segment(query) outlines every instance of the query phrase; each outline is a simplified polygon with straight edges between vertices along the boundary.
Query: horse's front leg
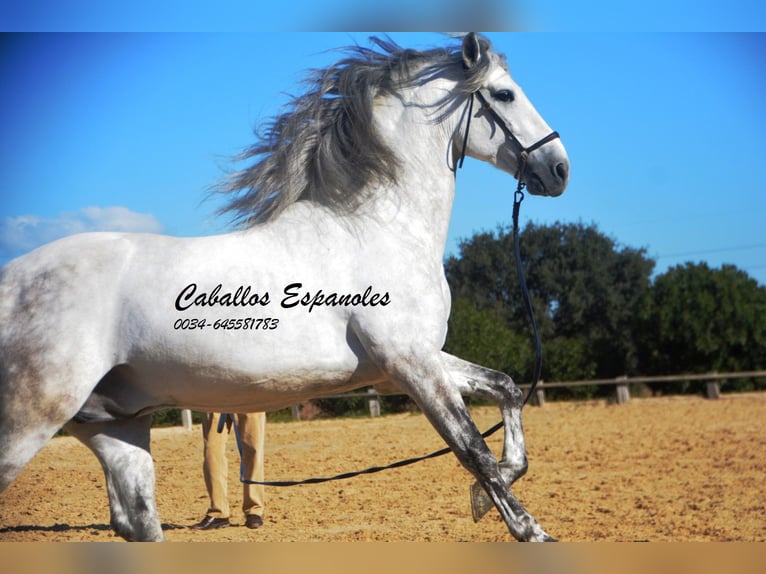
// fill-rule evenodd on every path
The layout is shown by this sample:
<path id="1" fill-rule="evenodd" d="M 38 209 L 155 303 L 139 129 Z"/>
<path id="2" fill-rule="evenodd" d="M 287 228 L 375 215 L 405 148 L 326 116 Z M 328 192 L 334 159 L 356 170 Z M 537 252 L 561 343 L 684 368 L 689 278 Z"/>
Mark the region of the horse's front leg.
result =
<path id="1" fill-rule="evenodd" d="M 155 503 L 155 480 L 154 467 L 150 452 L 150 437 L 151 415 L 138 418 L 97 423 L 80 424 L 71 422 L 66 425 L 66 430 L 78 438 L 96 454 L 104 471 L 109 499 L 111 524 L 117 534 L 129 541 L 163 541 L 164 537 Z"/>
<path id="2" fill-rule="evenodd" d="M 460 364 L 458 359 L 437 353 L 433 356 L 405 357 L 391 358 L 383 362 L 383 368 L 417 403 L 432 424 L 445 440 L 464 467 L 475 476 L 480 486 L 487 494 L 498 510 L 512 535 L 519 541 L 548 541 L 553 540 L 513 495 L 509 489 L 504 474 L 510 476 L 515 472 L 522 472 L 526 465 L 525 455 L 519 456 L 523 451 L 523 441 L 520 450 L 516 447 L 517 443 L 513 441 L 514 448 L 507 448 L 507 470 L 502 471 L 497 461 L 470 417 L 460 392 L 466 388 L 465 378 L 461 376 L 453 377 L 452 370 Z M 510 434 L 518 436 L 521 430 L 520 426 Z M 511 414 L 508 421 L 514 424 L 515 415 Z M 459 379 L 462 384 L 457 384 L 455 379 Z"/>
<path id="3" fill-rule="evenodd" d="M 449 354 L 441 353 L 445 365 L 462 396 L 471 396 L 491 401 L 499 406 L 504 427 L 504 439 L 502 457 L 499 465 L 505 482 L 508 487 L 526 473 L 528 466 L 524 434 L 522 425 L 521 412 L 523 405 L 523 394 L 510 377 L 504 373 L 474 364 Z M 476 520 L 482 517 L 474 515 Z"/>

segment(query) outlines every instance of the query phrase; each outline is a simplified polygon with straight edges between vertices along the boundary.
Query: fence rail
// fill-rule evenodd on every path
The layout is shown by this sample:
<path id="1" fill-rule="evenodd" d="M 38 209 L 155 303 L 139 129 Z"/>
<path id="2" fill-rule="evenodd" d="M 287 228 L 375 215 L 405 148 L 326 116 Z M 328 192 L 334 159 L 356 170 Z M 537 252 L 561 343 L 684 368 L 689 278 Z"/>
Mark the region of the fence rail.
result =
<path id="1" fill-rule="evenodd" d="M 630 401 L 630 395 L 629 384 L 668 383 L 690 381 L 706 381 L 706 398 L 711 399 L 717 399 L 720 395 L 720 381 L 745 378 L 766 378 L 766 370 L 718 373 L 670 375 L 654 376 L 621 376 L 609 379 L 600 379 L 573 381 L 546 382 L 540 381 L 531 400 L 531 404 L 538 406 L 543 406 L 545 402 L 545 389 L 568 388 L 582 386 L 615 386 L 616 404 L 624 404 Z M 396 396 L 396 393 L 380 395 L 373 389 L 369 389 L 365 392 L 353 392 L 321 397 L 323 399 L 340 399 L 358 397 L 367 398 L 370 415 L 374 417 L 380 415 L 380 396 Z M 300 420 L 300 409 L 296 404 L 291 409 L 293 420 Z M 191 428 L 191 415 L 184 415 L 185 409 L 182 413 L 184 427 Z M 520 389 L 529 390 L 530 384 L 519 384 Z"/>
<path id="2" fill-rule="evenodd" d="M 766 378 L 766 370 L 751 371 L 718 373 L 670 375 L 656 376 L 623 376 L 607 379 L 547 382 L 542 381 L 537 385 L 535 393 L 530 402 L 537 406 L 543 406 L 545 402 L 545 389 L 568 388 L 583 386 L 615 386 L 616 404 L 624 404 L 630 401 L 630 384 L 664 383 L 691 381 L 706 381 L 706 396 L 710 399 L 717 399 L 720 395 L 720 381 L 743 378 Z M 358 397 L 363 397 L 367 398 L 371 416 L 378 416 L 380 412 L 379 396 L 391 396 L 393 395 L 379 395 L 374 389 L 370 389 L 366 392 L 354 392 L 324 397 L 322 399 L 336 399 Z M 293 409 L 293 418 L 299 421 L 300 415 L 299 409 Z M 521 389 L 528 390 L 531 384 L 518 384 Z"/>
<path id="3" fill-rule="evenodd" d="M 542 382 L 537 386 L 535 401 L 538 406 L 542 406 L 544 402 L 544 389 L 568 388 L 580 386 L 599 385 L 614 385 L 616 389 L 616 404 L 626 404 L 630 399 L 629 384 L 665 383 L 702 381 L 706 382 L 706 396 L 710 399 L 717 399 L 720 395 L 720 381 L 725 380 L 744 378 L 761 378 L 766 377 L 766 370 L 758 370 L 750 371 L 719 373 L 715 372 L 700 374 L 667 375 L 655 376 L 637 376 L 633 377 L 621 376 L 610 379 L 598 379 L 579 381 L 567 381 L 546 383 Z M 528 389 L 530 385 L 518 385 L 524 389 Z"/>

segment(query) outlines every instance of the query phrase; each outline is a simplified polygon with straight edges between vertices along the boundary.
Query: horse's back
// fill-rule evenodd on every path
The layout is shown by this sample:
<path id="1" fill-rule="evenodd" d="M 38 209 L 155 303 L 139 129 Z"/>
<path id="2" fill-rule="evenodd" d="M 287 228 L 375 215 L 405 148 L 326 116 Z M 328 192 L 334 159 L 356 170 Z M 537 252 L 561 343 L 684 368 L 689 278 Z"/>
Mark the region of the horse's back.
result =
<path id="1" fill-rule="evenodd" d="M 110 298 L 120 274 L 130 257 L 132 246 L 126 235 L 114 233 L 90 233 L 71 236 L 48 244 L 10 262 L 0 270 L 0 336 L 5 343 L 9 338 L 27 337 L 55 327 L 77 328 L 79 324 L 61 324 L 68 319 L 74 319 L 71 314 L 89 310 L 97 311 L 98 307 Z"/>

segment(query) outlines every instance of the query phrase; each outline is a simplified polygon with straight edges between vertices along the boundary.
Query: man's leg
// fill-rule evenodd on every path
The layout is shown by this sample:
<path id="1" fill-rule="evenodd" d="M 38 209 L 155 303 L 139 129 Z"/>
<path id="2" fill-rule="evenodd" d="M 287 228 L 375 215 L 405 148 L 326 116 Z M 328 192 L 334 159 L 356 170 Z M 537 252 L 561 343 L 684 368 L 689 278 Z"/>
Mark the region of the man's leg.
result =
<path id="1" fill-rule="evenodd" d="M 242 445 L 244 469 L 244 479 L 258 481 L 264 481 L 264 451 L 266 416 L 264 412 L 238 414 L 237 419 Z M 243 511 L 245 515 L 246 525 L 250 528 L 258 528 L 263 524 L 262 519 L 264 508 L 264 486 L 244 483 L 243 488 Z"/>

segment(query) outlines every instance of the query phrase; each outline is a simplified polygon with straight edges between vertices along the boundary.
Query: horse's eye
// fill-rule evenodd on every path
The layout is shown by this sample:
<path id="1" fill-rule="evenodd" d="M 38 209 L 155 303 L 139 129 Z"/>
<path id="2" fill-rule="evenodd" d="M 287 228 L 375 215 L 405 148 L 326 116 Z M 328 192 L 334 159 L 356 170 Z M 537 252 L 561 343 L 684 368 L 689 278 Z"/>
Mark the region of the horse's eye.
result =
<path id="1" fill-rule="evenodd" d="M 508 103 L 514 101 L 515 97 L 514 92 L 508 89 L 503 89 L 497 91 L 492 94 L 494 99 L 499 101 Z"/>

